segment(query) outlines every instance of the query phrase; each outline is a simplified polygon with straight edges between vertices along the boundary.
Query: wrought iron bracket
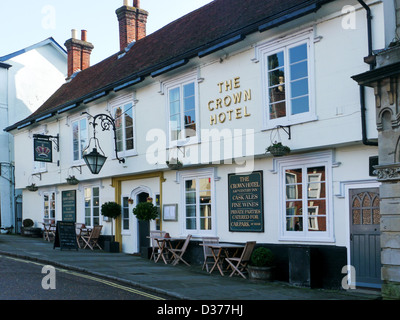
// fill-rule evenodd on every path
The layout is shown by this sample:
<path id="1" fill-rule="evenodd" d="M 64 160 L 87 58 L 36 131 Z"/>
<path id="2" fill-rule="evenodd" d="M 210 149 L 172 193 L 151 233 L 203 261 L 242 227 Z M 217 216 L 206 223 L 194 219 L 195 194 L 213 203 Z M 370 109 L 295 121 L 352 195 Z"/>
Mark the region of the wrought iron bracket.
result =
<path id="1" fill-rule="evenodd" d="M 37 139 L 45 140 L 50 141 L 48 140 L 52 141 L 55 145 L 55 149 L 58 153 L 59 151 L 59 134 L 56 135 L 58 136 L 52 136 L 46 135 L 36 134 L 32 136 L 34 137 L 32 138 Z"/>
<path id="2" fill-rule="evenodd" d="M 125 163 L 125 159 L 118 156 L 117 139 L 116 130 L 115 119 L 114 119 L 110 116 L 106 114 L 99 114 L 93 117 L 88 112 L 84 112 L 81 114 L 86 114 L 90 116 L 90 117 L 94 119 L 89 123 L 93 126 L 94 131 L 93 135 L 95 140 L 96 138 L 96 126 L 99 125 L 95 122 L 100 119 L 100 125 L 102 129 L 102 131 L 108 131 L 113 130 L 114 136 L 115 155 L 117 160 L 121 163 Z"/>
<path id="3" fill-rule="evenodd" d="M 282 129 L 287 135 L 288 133 L 288 140 L 291 140 L 291 126 L 285 126 L 279 125 L 275 128 L 280 129 Z"/>

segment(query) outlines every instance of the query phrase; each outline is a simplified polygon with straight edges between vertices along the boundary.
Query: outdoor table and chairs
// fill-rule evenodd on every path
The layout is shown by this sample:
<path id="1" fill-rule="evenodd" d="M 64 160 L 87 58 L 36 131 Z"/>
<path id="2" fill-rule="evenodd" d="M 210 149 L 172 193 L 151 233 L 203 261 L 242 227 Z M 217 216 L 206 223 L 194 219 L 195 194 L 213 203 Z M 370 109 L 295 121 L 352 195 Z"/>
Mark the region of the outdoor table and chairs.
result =
<path id="1" fill-rule="evenodd" d="M 43 234 L 44 240 L 49 241 L 49 242 L 53 239 L 54 239 L 56 231 L 56 227 L 54 219 L 44 219 L 43 226 Z"/>
<path id="2" fill-rule="evenodd" d="M 164 232 L 159 235 L 155 232 L 151 232 L 150 239 L 152 240 L 153 250 L 151 258 L 157 263 L 161 258 L 166 265 L 169 261 L 174 265 L 181 261 L 188 265 L 190 265 L 185 261 L 184 261 L 183 256 L 186 250 L 191 237 L 191 234 L 185 238 L 170 237 L 169 234 Z M 170 259 L 169 254 L 173 255 Z M 175 246 L 172 245 L 176 242 Z"/>
<path id="3" fill-rule="evenodd" d="M 211 273 L 217 268 L 222 276 L 224 276 L 224 272 L 223 263 L 226 261 L 228 265 L 227 269 L 232 268 L 233 270 L 230 276 L 233 276 L 236 272 L 243 276 L 243 266 L 246 267 L 249 260 L 252 252 L 254 248 L 255 242 L 247 242 L 246 245 L 229 243 L 212 243 L 202 242 L 201 246 L 205 246 L 209 248 L 211 254 L 214 259 L 214 263 L 212 267 L 208 272 Z M 238 254 L 241 250 L 242 252 L 239 257 Z M 229 251 L 234 251 L 233 254 Z"/>
<path id="4" fill-rule="evenodd" d="M 86 233 L 88 234 L 83 234 L 82 233 L 81 238 L 85 244 L 84 248 L 82 249 L 86 249 L 88 247 L 92 250 L 94 250 L 95 247 L 97 247 L 101 250 L 103 250 L 99 244 L 98 243 L 99 237 L 100 239 L 101 231 L 103 226 L 101 225 L 96 225 L 98 226 L 94 226 L 91 230 Z"/>
<path id="5" fill-rule="evenodd" d="M 83 240 L 83 236 L 85 236 L 89 235 L 92 230 L 91 228 L 87 228 L 85 224 L 83 223 L 76 223 L 75 226 L 76 231 L 77 243 L 79 248 L 85 244 Z"/>

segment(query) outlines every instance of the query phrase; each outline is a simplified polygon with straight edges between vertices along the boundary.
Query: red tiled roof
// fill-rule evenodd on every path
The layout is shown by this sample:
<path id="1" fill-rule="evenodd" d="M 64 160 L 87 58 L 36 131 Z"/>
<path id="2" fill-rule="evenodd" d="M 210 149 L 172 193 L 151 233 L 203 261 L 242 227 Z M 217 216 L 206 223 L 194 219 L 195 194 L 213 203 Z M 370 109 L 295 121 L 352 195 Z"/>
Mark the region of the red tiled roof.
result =
<path id="1" fill-rule="evenodd" d="M 310 0 L 306 1 L 296 0 L 215 0 L 210 3 L 169 24 L 161 29 L 136 42 L 130 51 L 122 58 L 118 59 L 119 52 L 113 55 L 99 63 L 79 73 L 69 82 L 60 87 L 36 112 L 24 120 L 6 129 L 8 131 L 23 125 L 73 104 L 81 102 L 87 98 L 102 92 L 112 90 L 119 85 L 142 76 L 149 76 L 153 72 L 183 59 L 189 59 L 197 56 L 200 52 L 239 35 L 243 36 L 258 31 L 260 26 L 267 24 L 272 27 L 316 10 L 323 4 L 333 0 Z"/>

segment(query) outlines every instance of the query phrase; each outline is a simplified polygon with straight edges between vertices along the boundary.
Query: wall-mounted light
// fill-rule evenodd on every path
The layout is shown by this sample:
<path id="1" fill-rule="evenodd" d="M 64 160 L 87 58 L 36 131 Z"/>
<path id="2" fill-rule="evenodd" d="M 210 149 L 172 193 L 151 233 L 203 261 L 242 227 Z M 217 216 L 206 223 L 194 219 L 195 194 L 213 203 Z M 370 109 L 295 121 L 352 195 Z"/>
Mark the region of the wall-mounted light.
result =
<path id="1" fill-rule="evenodd" d="M 114 138 L 116 159 L 121 163 L 125 163 L 125 159 L 118 157 L 117 141 L 115 119 L 105 114 L 100 114 L 93 117 L 86 112 L 81 113 L 83 114 L 87 114 L 93 118 L 93 122 L 89 123 L 93 125 L 94 133 L 93 138 L 91 138 L 87 147 L 83 152 L 83 158 L 90 171 L 94 174 L 99 174 L 106 161 L 107 158 L 102 150 L 100 146 L 99 141 L 96 137 L 96 126 L 98 125 L 96 122 L 99 118 L 101 127 L 103 131 L 110 130 L 112 129 L 114 133 Z M 90 154 L 89 151 L 92 139 L 94 142 L 94 146 Z"/>

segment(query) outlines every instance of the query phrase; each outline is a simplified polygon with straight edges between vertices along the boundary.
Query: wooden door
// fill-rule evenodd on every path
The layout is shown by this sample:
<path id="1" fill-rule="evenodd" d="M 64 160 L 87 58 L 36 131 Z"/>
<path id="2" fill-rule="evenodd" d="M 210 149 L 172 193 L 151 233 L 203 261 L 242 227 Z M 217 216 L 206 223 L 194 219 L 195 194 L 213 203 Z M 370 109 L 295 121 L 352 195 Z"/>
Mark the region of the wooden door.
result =
<path id="1" fill-rule="evenodd" d="M 351 228 L 350 237 L 351 263 L 356 271 L 355 279 L 357 287 L 364 287 L 381 288 L 381 269 L 380 226 L 380 209 L 379 188 L 369 188 L 367 189 L 356 189 L 350 190 L 350 224 Z"/>

